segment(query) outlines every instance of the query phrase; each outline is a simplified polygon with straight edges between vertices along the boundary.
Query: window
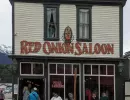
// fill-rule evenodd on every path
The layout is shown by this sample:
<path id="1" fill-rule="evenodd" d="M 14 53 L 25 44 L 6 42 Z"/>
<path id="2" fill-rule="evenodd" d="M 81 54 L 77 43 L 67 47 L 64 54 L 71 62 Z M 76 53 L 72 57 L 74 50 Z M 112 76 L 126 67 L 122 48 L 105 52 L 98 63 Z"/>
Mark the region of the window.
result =
<path id="1" fill-rule="evenodd" d="M 100 97 L 101 99 L 103 93 L 107 94 L 106 95 L 109 99 L 110 100 L 115 100 L 114 96 L 115 92 L 115 82 L 114 84 L 115 76 L 115 72 L 114 74 L 115 69 L 113 68 L 116 66 L 109 64 L 85 64 L 83 65 L 84 67 L 84 92 L 85 90 L 84 95 L 84 100 L 91 100 L 88 98 L 93 98 L 91 97 L 96 96 L 96 98 L 100 100 Z"/>
<path id="2" fill-rule="evenodd" d="M 81 8 L 77 6 L 77 40 L 80 41 L 86 41 L 90 42 L 91 40 L 91 8 L 90 7 L 86 8 Z"/>
<path id="3" fill-rule="evenodd" d="M 21 74 L 31 74 L 31 63 L 21 63 Z"/>
<path id="4" fill-rule="evenodd" d="M 52 6 L 46 5 L 44 5 L 44 39 L 47 40 L 51 41 L 52 39 L 52 41 L 57 40 L 59 40 L 59 7 L 58 6 L 54 6 L 50 5 Z"/>
<path id="5" fill-rule="evenodd" d="M 77 78 L 76 88 L 77 90 L 76 95 L 76 99 L 79 100 L 80 100 L 80 93 L 81 95 L 80 90 L 80 69 L 79 71 L 80 66 L 79 64 L 75 64 L 67 63 L 64 64 L 60 63 L 50 63 L 49 66 L 49 82 L 50 80 L 49 85 L 50 83 L 49 90 L 49 98 L 51 99 L 53 97 L 53 93 L 55 93 L 59 95 L 62 99 L 63 100 L 70 100 L 71 96 L 73 99 L 74 93 L 74 69 L 77 68 L 77 76 L 76 80 Z"/>
<path id="6" fill-rule="evenodd" d="M 20 65 L 20 74 L 23 75 L 43 75 L 44 71 L 43 63 L 39 63 L 29 62 L 24 63 L 26 62 L 22 62 Z"/>
<path id="7" fill-rule="evenodd" d="M 43 74 L 43 64 L 39 64 L 35 63 L 33 65 L 33 74 Z"/>

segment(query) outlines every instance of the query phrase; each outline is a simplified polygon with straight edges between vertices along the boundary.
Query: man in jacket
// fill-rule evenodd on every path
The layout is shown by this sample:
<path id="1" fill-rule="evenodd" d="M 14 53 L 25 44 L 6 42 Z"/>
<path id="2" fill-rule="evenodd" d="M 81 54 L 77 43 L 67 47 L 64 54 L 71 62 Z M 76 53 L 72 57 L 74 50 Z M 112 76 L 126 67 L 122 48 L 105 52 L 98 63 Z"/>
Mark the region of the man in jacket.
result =
<path id="1" fill-rule="evenodd" d="M 34 86 L 33 90 L 29 95 L 28 100 L 40 100 L 39 96 L 37 92 L 37 88 L 35 87 Z"/>

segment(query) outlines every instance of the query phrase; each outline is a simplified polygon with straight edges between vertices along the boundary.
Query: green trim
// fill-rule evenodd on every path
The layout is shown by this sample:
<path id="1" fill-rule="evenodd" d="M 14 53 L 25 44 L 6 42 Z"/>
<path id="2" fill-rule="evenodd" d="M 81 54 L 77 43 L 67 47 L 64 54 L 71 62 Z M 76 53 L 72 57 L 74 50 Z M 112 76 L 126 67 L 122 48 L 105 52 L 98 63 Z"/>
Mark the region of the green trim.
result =
<path id="1" fill-rule="evenodd" d="M 59 5 L 44 5 L 44 37 L 43 37 L 45 41 L 59 41 Z M 57 28 L 57 38 L 47 38 L 47 8 L 56 8 L 56 21 L 57 23 L 56 22 Z"/>
<path id="2" fill-rule="evenodd" d="M 87 42 L 91 42 L 92 40 L 92 9 L 91 11 L 92 7 L 93 6 L 87 5 L 89 6 L 85 6 L 81 5 L 82 6 L 76 5 L 77 9 L 76 10 L 76 15 L 77 19 L 76 17 L 76 22 L 77 26 L 76 24 L 77 28 L 77 33 L 76 31 L 77 35 L 77 41 L 81 41 L 84 42 L 82 41 Z M 89 39 L 85 38 L 87 39 L 80 39 L 79 36 L 79 9 L 89 9 Z"/>
<path id="3" fill-rule="evenodd" d="M 120 44 L 119 48 L 120 52 L 120 57 L 123 57 L 123 6 L 119 6 L 119 38 L 120 42 L 119 40 Z"/>

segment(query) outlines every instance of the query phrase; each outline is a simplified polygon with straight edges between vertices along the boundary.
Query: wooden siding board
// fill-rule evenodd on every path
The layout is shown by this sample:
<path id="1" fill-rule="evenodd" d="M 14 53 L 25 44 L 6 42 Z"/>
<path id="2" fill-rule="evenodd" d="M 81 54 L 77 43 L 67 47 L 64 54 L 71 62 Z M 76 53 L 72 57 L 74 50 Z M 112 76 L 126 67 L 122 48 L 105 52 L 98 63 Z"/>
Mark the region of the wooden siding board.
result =
<path id="1" fill-rule="evenodd" d="M 95 55 L 85 55 L 77 56 L 68 54 L 64 55 L 58 54 L 60 55 L 54 54 L 49 55 L 52 56 L 62 56 L 81 57 L 119 57 L 119 7 L 117 6 L 93 6 L 92 9 L 92 43 L 114 43 L 114 55 L 101 55 L 103 54 Z M 17 36 L 15 36 L 15 54 L 20 54 L 20 41 L 24 40 L 31 41 L 38 41 L 42 43 L 44 42 L 43 36 L 44 34 L 44 9 L 42 4 L 28 3 L 15 3 L 15 33 L 17 33 Z M 66 26 L 70 26 L 72 29 L 72 30 L 74 37 L 74 43 L 76 40 L 76 6 L 74 5 L 61 4 L 59 10 L 60 17 L 59 24 L 59 33 L 60 41 L 62 41 L 62 37 Z M 41 50 L 39 53 L 35 54 L 28 54 L 31 55 L 44 55 Z"/>

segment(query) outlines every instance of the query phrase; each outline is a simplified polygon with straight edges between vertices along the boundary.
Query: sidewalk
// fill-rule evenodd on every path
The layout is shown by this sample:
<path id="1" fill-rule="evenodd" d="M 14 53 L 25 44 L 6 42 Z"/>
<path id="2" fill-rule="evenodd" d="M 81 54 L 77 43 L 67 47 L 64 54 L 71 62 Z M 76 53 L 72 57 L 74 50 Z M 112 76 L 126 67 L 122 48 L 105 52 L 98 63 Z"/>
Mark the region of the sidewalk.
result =
<path id="1" fill-rule="evenodd" d="M 6 93 L 5 96 L 5 100 L 12 100 L 12 93 Z"/>

